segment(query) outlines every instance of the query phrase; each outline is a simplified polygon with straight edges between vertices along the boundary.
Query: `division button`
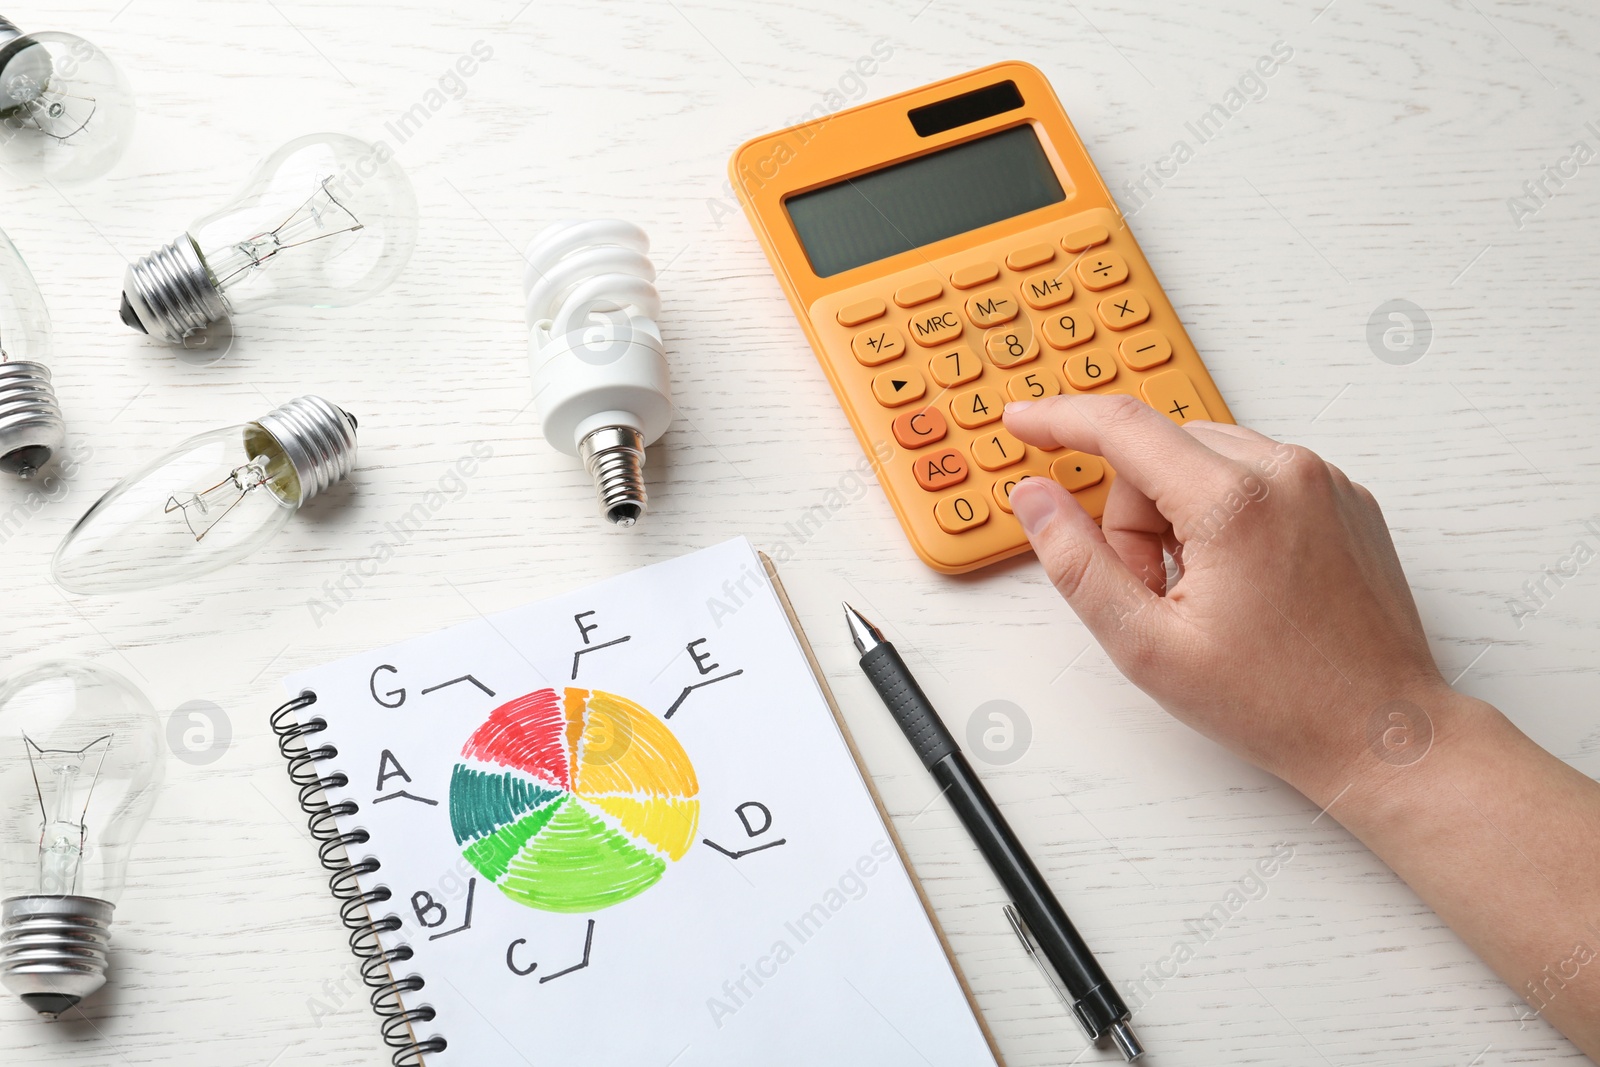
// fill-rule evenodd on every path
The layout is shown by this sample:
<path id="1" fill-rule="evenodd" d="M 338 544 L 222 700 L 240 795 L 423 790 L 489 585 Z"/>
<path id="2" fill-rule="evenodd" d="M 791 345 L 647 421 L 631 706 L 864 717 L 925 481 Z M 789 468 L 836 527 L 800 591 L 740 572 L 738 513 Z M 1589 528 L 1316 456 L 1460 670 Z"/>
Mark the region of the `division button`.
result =
<path id="1" fill-rule="evenodd" d="M 1080 280 L 1086 289 L 1093 291 L 1102 291 L 1123 283 L 1128 279 L 1129 273 L 1126 261 L 1117 253 L 1107 249 L 1092 255 L 1086 255 L 1077 262 L 1076 271 Z"/>

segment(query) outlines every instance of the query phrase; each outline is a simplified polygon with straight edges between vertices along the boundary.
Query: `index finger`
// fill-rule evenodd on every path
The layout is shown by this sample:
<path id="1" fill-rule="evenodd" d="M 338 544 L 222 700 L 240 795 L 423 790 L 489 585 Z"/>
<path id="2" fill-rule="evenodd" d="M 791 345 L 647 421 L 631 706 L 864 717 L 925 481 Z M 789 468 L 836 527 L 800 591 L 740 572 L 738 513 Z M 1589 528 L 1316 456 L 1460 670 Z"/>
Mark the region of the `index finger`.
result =
<path id="1" fill-rule="evenodd" d="M 1184 505 L 1207 500 L 1220 481 L 1228 476 L 1232 462 L 1209 448 L 1156 410 L 1127 395 L 1089 395 L 1085 396 L 1059 396 L 1040 401 L 1007 404 L 1004 415 L 1005 427 L 1024 442 L 1042 447 L 1063 446 L 1104 457 L 1118 473 L 1151 500 L 1170 521 Z"/>

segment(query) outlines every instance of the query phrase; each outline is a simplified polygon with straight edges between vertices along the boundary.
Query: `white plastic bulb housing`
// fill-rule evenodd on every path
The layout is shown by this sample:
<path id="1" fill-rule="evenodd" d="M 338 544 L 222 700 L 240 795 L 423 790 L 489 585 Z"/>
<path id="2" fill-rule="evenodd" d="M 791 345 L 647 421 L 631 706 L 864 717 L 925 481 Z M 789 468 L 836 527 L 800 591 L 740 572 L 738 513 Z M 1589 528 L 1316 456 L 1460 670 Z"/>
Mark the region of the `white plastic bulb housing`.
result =
<path id="1" fill-rule="evenodd" d="M 193 436 L 124 478 L 96 502 L 68 533 L 53 556 L 53 577 L 63 588 L 76 593 L 99 594 L 168 586 L 246 560 L 276 535 L 301 505 L 347 475 L 355 463 L 355 419 L 324 399 L 307 395 L 291 401 L 255 421 Z"/>
<path id="2" fill-rule="evenodd" d="M 161 723 L 147 698 L 121 674 L 91 663 L 64 660 L 43 663 L 0 684 L 0 934 L 0 982 L 45 1016 L 53 1017 L 104 984 L 111 913 L 121 898 L 135 841 L 151 810 L 164 776 Z"/>
<path id="3" fill-rule="evenodd" d="M 81 182 L 103 175 L 118 161 L 131 141 L 135 114 L 133 94 L 117 65 L 88 40 L 63 32 L 21 33 L 15 25 L 0 17 L 0 163 L 30 180 L 44 179 L 53 183 Z"/>
<path id="4" fill-rule="evenodd" d="M 646 233 L 636 225 L 619 219 L 556 222 L 537 235 L 525 253 L 524 287 L 535 404 L 545 438 L 558 450 L 581 458 L 593 477 L 602 515 L 613 524 L 631 526 L 643 516 L 647 501 L 643 477 L 644 449 L 662 436 L 673 418 L 669 373 L 659 326 L 660 302 Z"/>
<path id="5" fill-rule="evenodd" d="M 315 134 L 293 140 L 268 156 L 231 201 L 194 221 L 180 239 L 133 263 L 125 274 L 121 316 L 125 324 L 174 345 L 189 334 L 230 316 L 273 307 L 344 307 L 366 300 L 386 288 L 406 266 L 417 241 L 417 206 L 412 186 L 386 143 L 372 144 L 343 134 Z"/>
<path id="6" fill-rule="evenodd" d="M 51 328 L 43 298 L 27 266 L 7 236 L 0 231 L 0 471 L 27 479 L 46 465 L 65 443 L 65 427 L 47 365 L 50 352 Z"/>

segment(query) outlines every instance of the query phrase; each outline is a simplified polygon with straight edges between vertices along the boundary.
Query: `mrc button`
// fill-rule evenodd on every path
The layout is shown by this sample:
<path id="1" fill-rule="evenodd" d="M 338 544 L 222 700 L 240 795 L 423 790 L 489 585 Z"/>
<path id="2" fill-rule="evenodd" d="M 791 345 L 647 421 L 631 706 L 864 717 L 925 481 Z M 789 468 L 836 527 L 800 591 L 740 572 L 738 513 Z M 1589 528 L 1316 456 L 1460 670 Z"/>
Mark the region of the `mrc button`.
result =
<path id="1" fill-rule="evenodd" d="M 908 319 L 908 332 L 914 341 L 924 347 L 934 347 L 957 338 L 961 334 L 963 327 L 957 310 L 949 305 L 937 305 Z"/>

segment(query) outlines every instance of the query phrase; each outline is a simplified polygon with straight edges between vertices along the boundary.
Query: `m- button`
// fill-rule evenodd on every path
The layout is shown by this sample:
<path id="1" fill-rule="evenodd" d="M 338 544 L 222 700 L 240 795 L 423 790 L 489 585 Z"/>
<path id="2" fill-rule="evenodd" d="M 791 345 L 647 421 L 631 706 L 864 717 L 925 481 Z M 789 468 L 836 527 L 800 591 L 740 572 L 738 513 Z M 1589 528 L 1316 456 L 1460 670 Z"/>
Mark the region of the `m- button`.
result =
<path id="1" fill-rule="evenodd" d="M 963 327 L 956 309 L 948 305 L 937 305 L 925 312 L 911 317 L 908 321 L 908 331 L 915 342 L 924 347 L 934 347 L 957 338 L 961 334 Z"/>
<path id="2" fill-rule="evenodd" d="M 984 328 L 1000 325 L 1009 322 L 1017 316 L 1019 309 L 1015 296 L 1004 287 L 994 287 L 977 294 L 967 300 L 965 306 L 969 318 L 977 327 Z"/>

